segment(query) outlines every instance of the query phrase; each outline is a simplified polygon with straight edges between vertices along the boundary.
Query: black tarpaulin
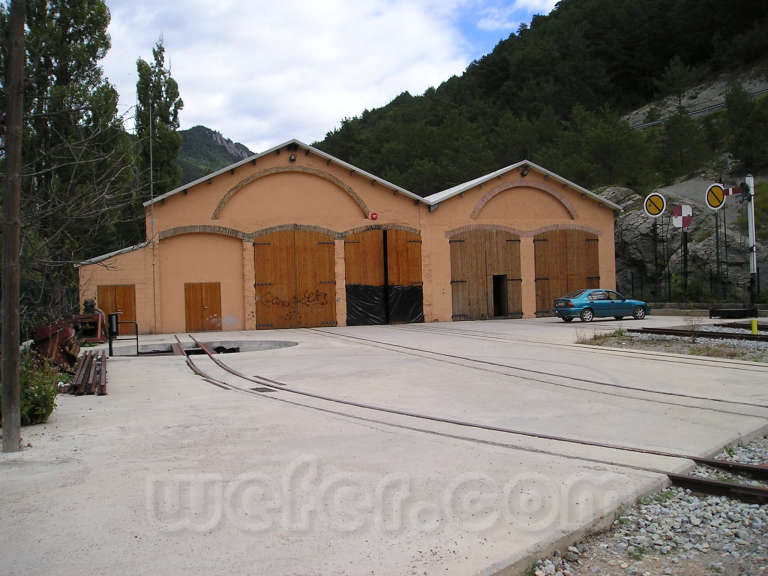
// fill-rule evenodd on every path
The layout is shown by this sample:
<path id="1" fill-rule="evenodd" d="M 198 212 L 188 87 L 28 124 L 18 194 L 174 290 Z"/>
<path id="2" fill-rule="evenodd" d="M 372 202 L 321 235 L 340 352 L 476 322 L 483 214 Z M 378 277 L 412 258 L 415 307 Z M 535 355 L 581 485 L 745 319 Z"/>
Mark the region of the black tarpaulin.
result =
<path id="1" fill-rule="evenodd" d="M 387 291 L 390 323 L 415 323 L 424 322 L 423 307 L 423 291 L 422 286 L 389 286 Z"/>
<path id="2" fill-rule="evenodd" d="M 351 326 L 360 325 L 365 325 L 386 324 L 387 320 L 386 307 L 387 303 L 386 296 L 385 286 L 350 285 L 346 285 L 347 317 L 347 325 Z"/>

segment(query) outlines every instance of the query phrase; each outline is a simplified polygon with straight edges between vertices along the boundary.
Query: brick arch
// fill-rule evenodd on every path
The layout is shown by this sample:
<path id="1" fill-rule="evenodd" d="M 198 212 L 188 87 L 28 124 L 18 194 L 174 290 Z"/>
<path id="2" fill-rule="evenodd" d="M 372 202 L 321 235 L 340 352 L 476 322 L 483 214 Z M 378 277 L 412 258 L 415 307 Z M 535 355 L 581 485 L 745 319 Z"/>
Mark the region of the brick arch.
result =
<path id="1" fill-rule="evenodd" d="M 246 177 L 226 192 L 218 204 L 212 215 L 213 220 L 218 219 L 224 207 L 234 195 L 246 186 L 259 179 L 276 174 L 285 173 L 300 173 L 313 175 L 330 182 L 345 192 L 358 206 L 367 219 L 371 212 L 365 203 L 352 188 L 334 175 L 324 171 L 309 167 L 301 166 L 286 166 L 284 167 L 275 167 L 263 170 Z"/>
<path id="2" fill-rule="evenodd" d="M 489 225 L 484 224 L 480 225 L 466 225 L 459 228 L 453 229 L 445 232 L 445 237 L 449 238 L 462 233 L 480 230 L 497 230 L 507 232 L 522 237 L 530 235 L 530 233 L 510 226 L 487 224 Z"/>
<path id="3" fill-rule="evenodd" d="M 584 225 L 572 223 L 566 224 L 555 224 L 531 230 L 523 230 L 509 226 L 489 224 L 473 225 L 467 225 L 454 229 L 445 232 L 445 237 L 449 238 L 462 233 L 477 230 L 498 230 L 507 232 L 523 237 L 533 237 L 554 230 L 578 230 L 590 233 L 599 237 L 602 235 L 601 231 Z"/>
<path id="4" fill-rule="evenodd" d="M 475 207 L 471 215 L 471 219 L 477 219 L 480 213 L 491 200 L 503 192 L 519 188 L 531 188 L 548 194 L 556 199 L 563 205 L 571 218 L 575 220 L 577 216 L 576 210 L 568 199 L 558 190 L 546 184 L 538 184 L 534 186 L 527 185 L 519 181 L 512 183 L 505 183 L 498 186 L 491 190 L 482 197 Z"/>
<path id="5" fill-rule="evenodd" d="M 590 227 L 578 224 L 553 224 L 555 225 L 546 226 L 527 232 L 527 235 L 534 236 L 542 234 L 550 231 L 559 230 L 578 230 L 593 234 L 599 237 L 602 235 L 601 231 Z"/>
<path id="6" fill-rule="evenodd" d="M 287 230 L 298 230 L 316 232 L 321 233 L 336 238 L 342 237 L 342 234 L 326 228 L 309 225 L 288 224 L 284 225 L 279 225 L 255 231 L 248 235 L 248 239 L 252 240 L 260 236 Z"/>
<path id="7" fill-rule="evenodd" d="M 421 236 L 421 231 L 415 228 L 403 225 L 393 224 L 377 224 L 375 225 L 367 225 L 348 230 L 340 233 L 340 237 L 345 237 L 354 234 L 365 232 L 371 230 L 400 230 Z"/>
<path id="8" fill-rule="evenodd" d="M 218 226 L 202 225 L 192 225 L 176 227 L 159 232 L 159 239 L 162 240 L 182 235 L 202 233 L 219 235 L 246 240 L 250 239 L 250 234 L 236 229 Z"/>

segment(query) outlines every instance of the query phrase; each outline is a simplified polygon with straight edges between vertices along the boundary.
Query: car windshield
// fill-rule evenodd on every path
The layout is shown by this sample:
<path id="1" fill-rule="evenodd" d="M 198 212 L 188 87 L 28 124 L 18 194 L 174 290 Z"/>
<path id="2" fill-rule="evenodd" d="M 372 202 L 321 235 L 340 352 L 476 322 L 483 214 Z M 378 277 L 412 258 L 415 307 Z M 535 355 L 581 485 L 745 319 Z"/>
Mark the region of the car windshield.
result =
<path id="1" fill-rule="evenodd" d="M 565 296 L 565 298 L 576 298 L 583 294 L 584 292 L 584 290 L 577 290 L 575 291 L 570 293 Z"/>

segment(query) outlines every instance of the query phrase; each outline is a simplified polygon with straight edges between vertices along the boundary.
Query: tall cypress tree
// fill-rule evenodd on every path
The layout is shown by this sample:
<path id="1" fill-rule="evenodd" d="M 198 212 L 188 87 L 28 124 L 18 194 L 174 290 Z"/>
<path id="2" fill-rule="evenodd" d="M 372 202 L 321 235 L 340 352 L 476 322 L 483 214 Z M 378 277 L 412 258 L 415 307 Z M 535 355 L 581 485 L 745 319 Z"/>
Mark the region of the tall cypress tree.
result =
<path id="1" fill-rule="evenodd" d="M 181 136 L 178 132 L 179 124 L 179 113 L 183 106 L 178 85 L 171 75 L 170 67 L 166 67 L 164 42 L 160 39 L 153 48 L 153 60 L 151 64 L 140 58 L 137 62 L 138 81 L 137 88 L 136 132 L 140 151 L 139 162 L 141 189 L 145 201 L 149 196 L 150 172 L 150 131 L 152 148 L 152 181 L 155 195 L 160 194 L 179 186 L 182 169 L 175 163 L 181 143 Z"/>

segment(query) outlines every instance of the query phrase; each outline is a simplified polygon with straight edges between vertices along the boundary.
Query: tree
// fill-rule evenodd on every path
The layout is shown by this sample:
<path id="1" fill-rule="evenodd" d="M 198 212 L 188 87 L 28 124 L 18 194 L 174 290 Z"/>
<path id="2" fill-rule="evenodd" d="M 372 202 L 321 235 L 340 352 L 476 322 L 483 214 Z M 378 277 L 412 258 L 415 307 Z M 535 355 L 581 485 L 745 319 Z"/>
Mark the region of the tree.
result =
<path id="1" fill-rule="evenodd" d="M 695 70 L 685 65 L 679 56 L 675 55 L 669 62 L 661 77 L 654 81 L 657 89 L 663 94 L 669 94 L 677 97 L 677 106 L 682 107 L 683 96 L 686 90 L 697 80 L 699 76 Z"/>
<path id="2" fill-rule="evenodd" d="M 679 108 L 677 112 L 665 120 L 659 145 L 657 162 L 668 181 L 678 175 L 686 174 L 698 167 L 703 159 L 703 155 L 706 148 L 703 131 L 699 124 L 689 116 L 684 109 Z"/>
<path id="3" fill-rule="evenodd" d="M 137 60 L 138 79 L 137 86 L 136 133 L 140 148 L 140 170 L 144 200 L 148 199 L 150 182 L 160 193 L 173 189 L 181 182 L 181 168 L 175 163 L 181 143 L 181 137 L 177 131 L 179 127 L 179 113 L 184 104 L 180 97 L 178 85 L 171 75 L 170 67 L 166 68 L 164 43 L 160 39 L 153 48 L 153 63 L 149 64 L 141 58 Z M 150 162 L 150 133 L 152 158 Z M 150 180 L 150 163 L 152 167 L 152 175 Z"/>
<path id="4" fill-rule="evenodd" d="M 30 0 L 26 3 L 27 17 L 24 110 L 24 135 L 22 153 L 24 160 L 21 201 L 21 277 L 20 300 L 22 337 L 27 337 L 36 325 L 77 310 L 77 295 L 74 263 L 124 245 L 121 226 L 122 215 L 131 202 L 131 158 L 130 141 L 117 114 L 117 91 L 103 78 L 99 62 L 110 47 L 107 29 L 110 19 L 109 11 L 102 0 Z M 8 12 L 0 4 L 0 29 L 7 38 Z M 4 78 L 7 65 L 7 52 L 0 51 L 0 66 Z M 2 102 L 6 99 L 4 85 L 0 91 Z"/>
<path id="5" fill-rule="evenodd" d="M 726 95 L 726 122 L 728 133 L 728 150 L 739 163 L 741 168 L 747 170 L 757 170 L 768 163 L 768 100 L 754 101 L 742 86 L 734 83 L 729 89 Z"/>

